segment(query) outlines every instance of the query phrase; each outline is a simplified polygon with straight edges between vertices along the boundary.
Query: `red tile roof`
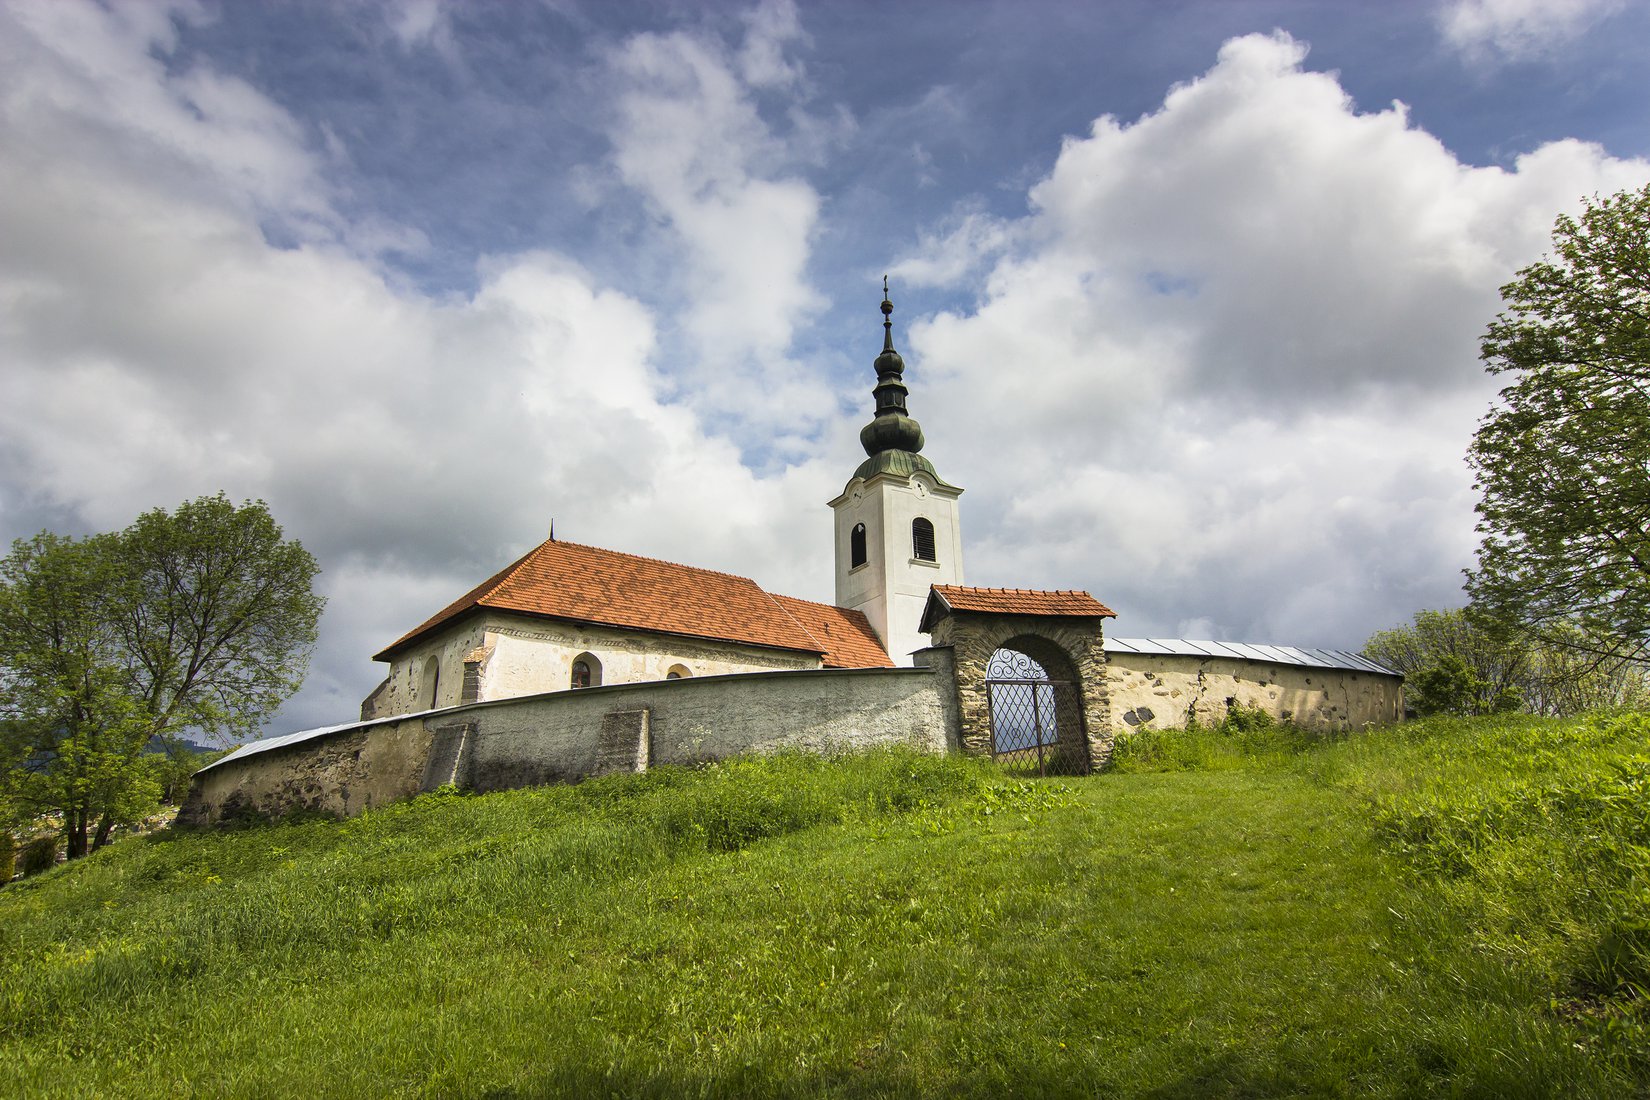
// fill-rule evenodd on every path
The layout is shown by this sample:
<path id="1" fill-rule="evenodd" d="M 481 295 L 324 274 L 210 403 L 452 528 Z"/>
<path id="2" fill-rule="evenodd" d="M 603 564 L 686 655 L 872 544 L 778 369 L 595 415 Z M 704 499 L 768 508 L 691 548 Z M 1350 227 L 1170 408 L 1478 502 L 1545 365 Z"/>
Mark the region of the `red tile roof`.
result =
<path id="1" fill-rule="evenodd" d="M 892 664 L 862 614 L 768 594 L 748 578 L 553 539 L 544 543 L 477 586 L 374 656 L 383 661 L 427 633 L 479 607 L 630 629 L 660 632 L 820 654 L 828 667 L 878 667 Z"/>
<path id="2" fill-rule="evenodd" d="M 941 614 L 934 601 L 939 600 L 945 610 L 1048 616 L 1115 617 L 1115 613 L 1084 591 L 1072 590 L 1049 591 L 997 588 L 982 588 L 948 585 L 933 585 L 922 625 L 927 630 Z"/>
<path id="3" fill-rule="evenodd" d="M 785 596 L 775 595 L 773 599 L 797 619 L 812 636 L 825 645 L 823 663 L 825 667 L 846 668 L 895 667 L 864 614 L 860 612 Z"/>

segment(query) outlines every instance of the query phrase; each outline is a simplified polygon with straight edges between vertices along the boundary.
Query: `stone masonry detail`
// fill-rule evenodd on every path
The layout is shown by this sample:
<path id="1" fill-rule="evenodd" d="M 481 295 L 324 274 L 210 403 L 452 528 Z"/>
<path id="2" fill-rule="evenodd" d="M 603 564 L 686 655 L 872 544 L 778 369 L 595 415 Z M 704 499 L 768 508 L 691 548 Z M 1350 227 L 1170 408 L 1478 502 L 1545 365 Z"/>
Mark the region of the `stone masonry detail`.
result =
<path id="1" fill-rule="evenodd" d="M 1082 711 L 1081 720 L 1091 770 L 1097 771 L 1109 765 L 1114 737 L 1111 720 L 1102 620 L 1098 618 L 1004 614 L 953 610 L 933 627 L 933 645 L 952 648 L 960 724 L 959 737 L 962 750 L 974 755 L 989 755 L 992 747 L 991 720 L 987 668 L 994 652 L 1010 641 L 1048 668 L 1050 661 L 1068 662 L 1078 683 Z"/>

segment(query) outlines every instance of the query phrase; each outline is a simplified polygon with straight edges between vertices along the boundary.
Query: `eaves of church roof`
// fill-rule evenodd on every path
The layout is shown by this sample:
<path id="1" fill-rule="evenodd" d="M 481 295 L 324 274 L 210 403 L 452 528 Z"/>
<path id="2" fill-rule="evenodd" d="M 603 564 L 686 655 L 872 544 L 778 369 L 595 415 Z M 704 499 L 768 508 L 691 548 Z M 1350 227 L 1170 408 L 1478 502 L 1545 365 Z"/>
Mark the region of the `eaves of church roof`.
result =
<path id="1" fill-rule="evenodd" d="M 769 594 L 748 578 L 609 550 L 550 539 L 494 575 L 376 654 L 374 660 L 387 660 L 431 632 L 475 610 L 483 608 L 613 627 L 740 643 L 818 654 L 827 667 L 884 667 L 892 664 L 862 613 Z"/>

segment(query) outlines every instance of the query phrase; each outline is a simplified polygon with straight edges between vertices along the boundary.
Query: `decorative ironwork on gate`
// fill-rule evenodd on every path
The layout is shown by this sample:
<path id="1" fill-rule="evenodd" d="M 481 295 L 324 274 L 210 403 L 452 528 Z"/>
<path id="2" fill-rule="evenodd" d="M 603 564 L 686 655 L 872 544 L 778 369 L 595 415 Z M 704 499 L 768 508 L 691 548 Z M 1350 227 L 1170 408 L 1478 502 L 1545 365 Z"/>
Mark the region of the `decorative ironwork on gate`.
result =
<path id="1" fill-rule="evenodd" d="M 987 667 L 987 684 L 992 736 L 992 756 L 1014 770 L 1041 775 L 1082 774 L 1088 770 L 1089 758 L 1083 732 L 1081 695 L 1075 682 L 1051 679 L 1042 665 L 1025 653 L 1004 647 L 994 653 Z"/>

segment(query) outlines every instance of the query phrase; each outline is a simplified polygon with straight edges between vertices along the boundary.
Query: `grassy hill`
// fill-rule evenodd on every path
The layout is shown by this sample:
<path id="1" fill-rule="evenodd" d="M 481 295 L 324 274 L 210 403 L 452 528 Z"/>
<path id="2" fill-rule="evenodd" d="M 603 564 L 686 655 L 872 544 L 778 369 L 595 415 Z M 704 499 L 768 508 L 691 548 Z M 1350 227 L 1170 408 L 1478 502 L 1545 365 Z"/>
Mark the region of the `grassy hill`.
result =
<path id="1" fill-rule="evenodd" d="M 236 1096 L 838 1095 L 1622 1095 L 1650 1087 L 1650 716 L 1569 720 L 1428 721 L 1323 745 L 1262 722 L 1137 738 L 1115 772 L 1082 780 L 1019 781 L 976 761 L 884 753 L 837 761 L 787 756 L 480 797 L 439 793 L 346 822 L 313 821 L 137 838 L 0 892 L 0 1089 L 9 1095 Z"/>

